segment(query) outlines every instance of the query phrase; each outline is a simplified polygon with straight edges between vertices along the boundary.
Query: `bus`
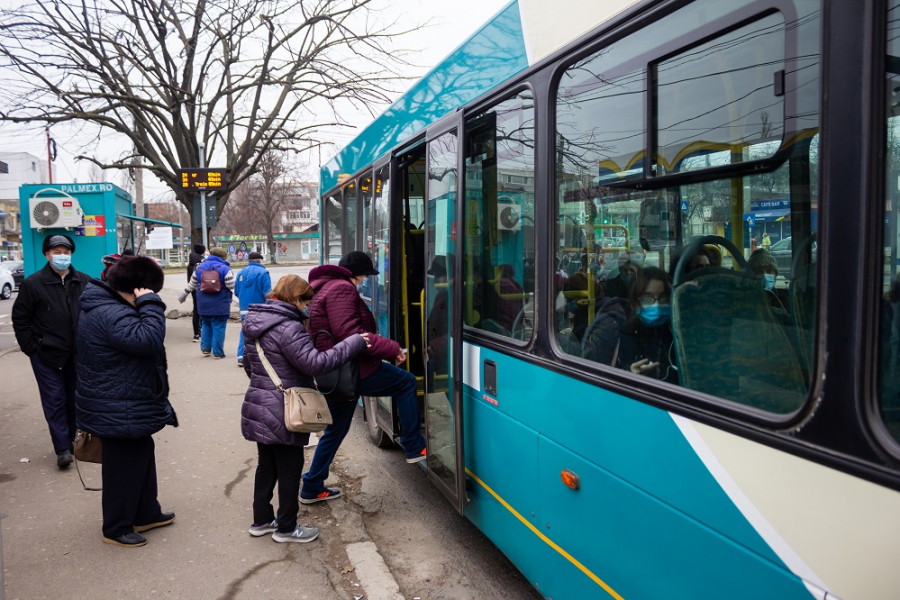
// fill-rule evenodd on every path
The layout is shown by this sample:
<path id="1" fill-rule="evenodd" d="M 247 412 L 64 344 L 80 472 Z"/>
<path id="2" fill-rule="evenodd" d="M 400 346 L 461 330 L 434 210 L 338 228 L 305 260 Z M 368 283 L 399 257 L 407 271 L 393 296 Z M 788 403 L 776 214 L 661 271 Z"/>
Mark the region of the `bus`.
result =
<path id="1" fill-rule="evenodd" d="M 360 289 L 383 333 L 410 350 L 404 367 L 417 376 L 427 450 L 426 473 L 455 509 L 480 528 L 546 598 L 894 599 L 900 585 L 900 314 L 900 0 L 571 0 L 565 3 L 514 0 L 374 120 L 321 170 L 322 262 L 334 262 L 351 249 L 370 253 L 379 272 Z M 364 397 L 362 403 L 370 436 L 379 447 L 394 445 L 400 424 L 390 398 Z"/>

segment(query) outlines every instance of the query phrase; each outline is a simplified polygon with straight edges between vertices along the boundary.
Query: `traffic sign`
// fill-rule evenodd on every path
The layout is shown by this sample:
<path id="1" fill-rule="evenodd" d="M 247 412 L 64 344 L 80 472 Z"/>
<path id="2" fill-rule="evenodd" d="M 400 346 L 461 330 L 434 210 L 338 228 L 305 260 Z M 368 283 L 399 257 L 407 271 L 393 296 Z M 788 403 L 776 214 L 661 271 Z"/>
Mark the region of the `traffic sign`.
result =
<path id="1" fill-rule="evenodd" d="M 750 227 L 755 227 L 755 214 L 753 213 L 744 213 L 743 218 L 744 222 Z"/>
<path id="2" fill-rule="evenodd" d="M 683 212 L 688 212 L 689 210 L 689 202 L 686 200 L 682 200 L 680 204 L 680 210 Z"/>

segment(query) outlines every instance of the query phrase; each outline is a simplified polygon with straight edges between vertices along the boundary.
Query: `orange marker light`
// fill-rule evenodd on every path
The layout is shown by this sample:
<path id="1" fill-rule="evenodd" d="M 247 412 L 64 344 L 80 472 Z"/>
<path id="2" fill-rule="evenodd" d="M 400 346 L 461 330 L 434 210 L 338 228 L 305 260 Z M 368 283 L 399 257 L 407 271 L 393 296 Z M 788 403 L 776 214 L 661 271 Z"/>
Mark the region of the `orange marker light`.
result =
<path id="1" fill-rule="evenodd" d="M 580 489 L 580 480 L 579 476 L 575 473 L 568 469 L 561 470 L 561 479 L 564 484 L 568 487 L 574 490 Z"/>

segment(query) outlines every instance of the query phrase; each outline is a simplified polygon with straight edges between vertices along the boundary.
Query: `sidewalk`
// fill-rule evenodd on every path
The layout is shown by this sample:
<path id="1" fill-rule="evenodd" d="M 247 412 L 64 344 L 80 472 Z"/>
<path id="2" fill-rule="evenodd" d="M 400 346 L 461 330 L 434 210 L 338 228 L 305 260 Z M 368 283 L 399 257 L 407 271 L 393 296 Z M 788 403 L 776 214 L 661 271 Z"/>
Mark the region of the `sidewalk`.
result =
<path id="1" fill-rule="evenodd" d="M 174 525 L 148 532 L 148 546 L 132 550 L 101 543 L 101 494 L 82 490 L 74 466 L 65 472 L 57 469 L 28 358 L 16 351 L 0 358 L 5 387 L 0 402 L 0 511 L 9 516 L 1 521 L 7 599 L 88 597 L 96 600 L 128 598 L 249 598 L 352 599 L 365 593 L 366 600 L 402 598 L 372 543 L 353 504 L 343 499 L 308 507 L 301 505 L 300 523 L 321 528 L 320 539 L 310 544 L 276 544 L 269 537 L 253 538 L 248 533 L 256 448 L 240 434 L 240 406 L 248 381 L 234 356 L 239 324 L 228 323 L 225 361 L 201 356 L 198 344 L 192 343 L 190 318 L 168 320 L 167 345 L 172 402 L 182 426 L 165 429 L 155 437 L 161 505 L 178 516 Z M 100 485 L 100 465 L 87 464 L 81 467 L 88 486 Z M 189 308 L 174 301 L 177 292 L 164 290 L 162 296 L 170 308 Z"/>

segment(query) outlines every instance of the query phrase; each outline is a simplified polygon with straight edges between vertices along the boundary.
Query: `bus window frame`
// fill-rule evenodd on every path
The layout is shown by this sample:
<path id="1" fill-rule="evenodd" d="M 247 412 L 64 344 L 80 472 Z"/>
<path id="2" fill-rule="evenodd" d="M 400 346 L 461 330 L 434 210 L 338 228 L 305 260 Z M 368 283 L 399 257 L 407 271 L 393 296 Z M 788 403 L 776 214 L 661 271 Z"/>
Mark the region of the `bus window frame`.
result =
<path id="1" fill-rule="evenodd" d="M 777 414 L 677 385 L 657 381 L 608 366 L 599 364 L 565 352 L 554 335 L 547 334 L 555 329 L 551 318 L 554 308 L 550 299 L 545 298 L 540 302 L 544 315 L 537 321 L 547 339 L 552 357 L 560 364 L 587 375 L 578 378 L 610 390 L 625 396 L 669 410 L 675 405 L 687 414 L 712 411 L 719 418 L 739 419 L 742 425 L 764 427 L 767 431 L 790 428 L 802 422 L 815 407 L 823 371 L 821 341 L 822 317 L 825 313 L 824 295 L 820 290 L 816 307 L 814 357 L 810 372 L 811 382 L 804 403 L 791 413 Z M 636 65 L 635 58 L 644 61 L 643 69 L 647 82 L 644 91 L 644 148 L 646 153 L 655 142 L 653 116 L 655 111 L 652 83 L 652 65 L 758 20 L 776 11 L 782 12 L 786 25 L 794 12 L 790 0 L 775 0 L 767 2 L 753 3 L 693 30 L 654 50 L 648 51 L 628 61 Z M 790 153 L 781 147 L 771 158 L 649 178 L 635 179 L 611 187 L 634 188 L 641 191 L 674 187 L 775 171 L 789 161 Z M 557 131 L 558 97 L 565 72 L 579 62 L 598 54 L 606 48 L 632 35 L 638 35 L 648 24 L 659 21 L 664 15 L 657 15 L 646 20 L 639 19 L 635 26 L 600 37 L 577 52 L 555 56 L 550 67 L 546 132 L 554 136 Z M 554 223 L 558 216 L 557 198 L 559 182 L 556 170 L 556 147 L 551 152 L 547 174 L 548 223 Z M 546 255 L 547 265 L 552 265 L 556 249 L 548 244 Z M 670 5 L 664 12 L 670 13 L 683 7 Z M 820 99 L 819 132 L 823 128 Z M 822 273 L 817 272 L 817 280 L 821 285 Z M 497 337 L 489 334 L 484 339 L 491 340 Z M 789 132 L 785 131 L 783 139 L 789 139 Z M 659 404 L 650 398 L 663 399 Z"/>
<path id="2" fill-rule="evenodd" d="M 488 96 L 466 107 L 465 111 L 460 111 L 461 115 L 459 128 L 460 152 L 460 173 L 458 219 L 459 224 L 465 223 L 465 202 L 468 191 L 466 187 L 465 156 L 470 141 L 468 123 L 482 114 L 525 91 L 531 92 L 535 124 L 533 144 L 535 148 L 533 164 L 535 176 L 534 192 L 537 199 L 538 193 L 539 150 L 542 142 L 540 113 L 541 101 L 536 88 L 530 78 L 507 86 L 503 86 Z M 533 318 L 534 325 L 530 336 L 523 340 L 481 329 L 462 323 L 462 333 L 465 339 L 477 340 L 482 339 L 506 347 L 510 347 L 525 350 L 535 345 L 538 335 L 542 299 L 541 286 L 537 283 L 539 244 L 538 228 L 533 226 L 532 231 L 535 260 L 535 288 L 532 292 Z M 465 256 L 466 243 L 462 225 L 457 228 L 462 239 L 459 243 L 457 254 L 461 259 L 457 268 L 457 276 L 462 276 L 462 263 Z M 459 307 L 463 306 L 462 286 L 457 286 Z M 535 216 L 538 210 L 540 202 L 535 200 Z"/>

